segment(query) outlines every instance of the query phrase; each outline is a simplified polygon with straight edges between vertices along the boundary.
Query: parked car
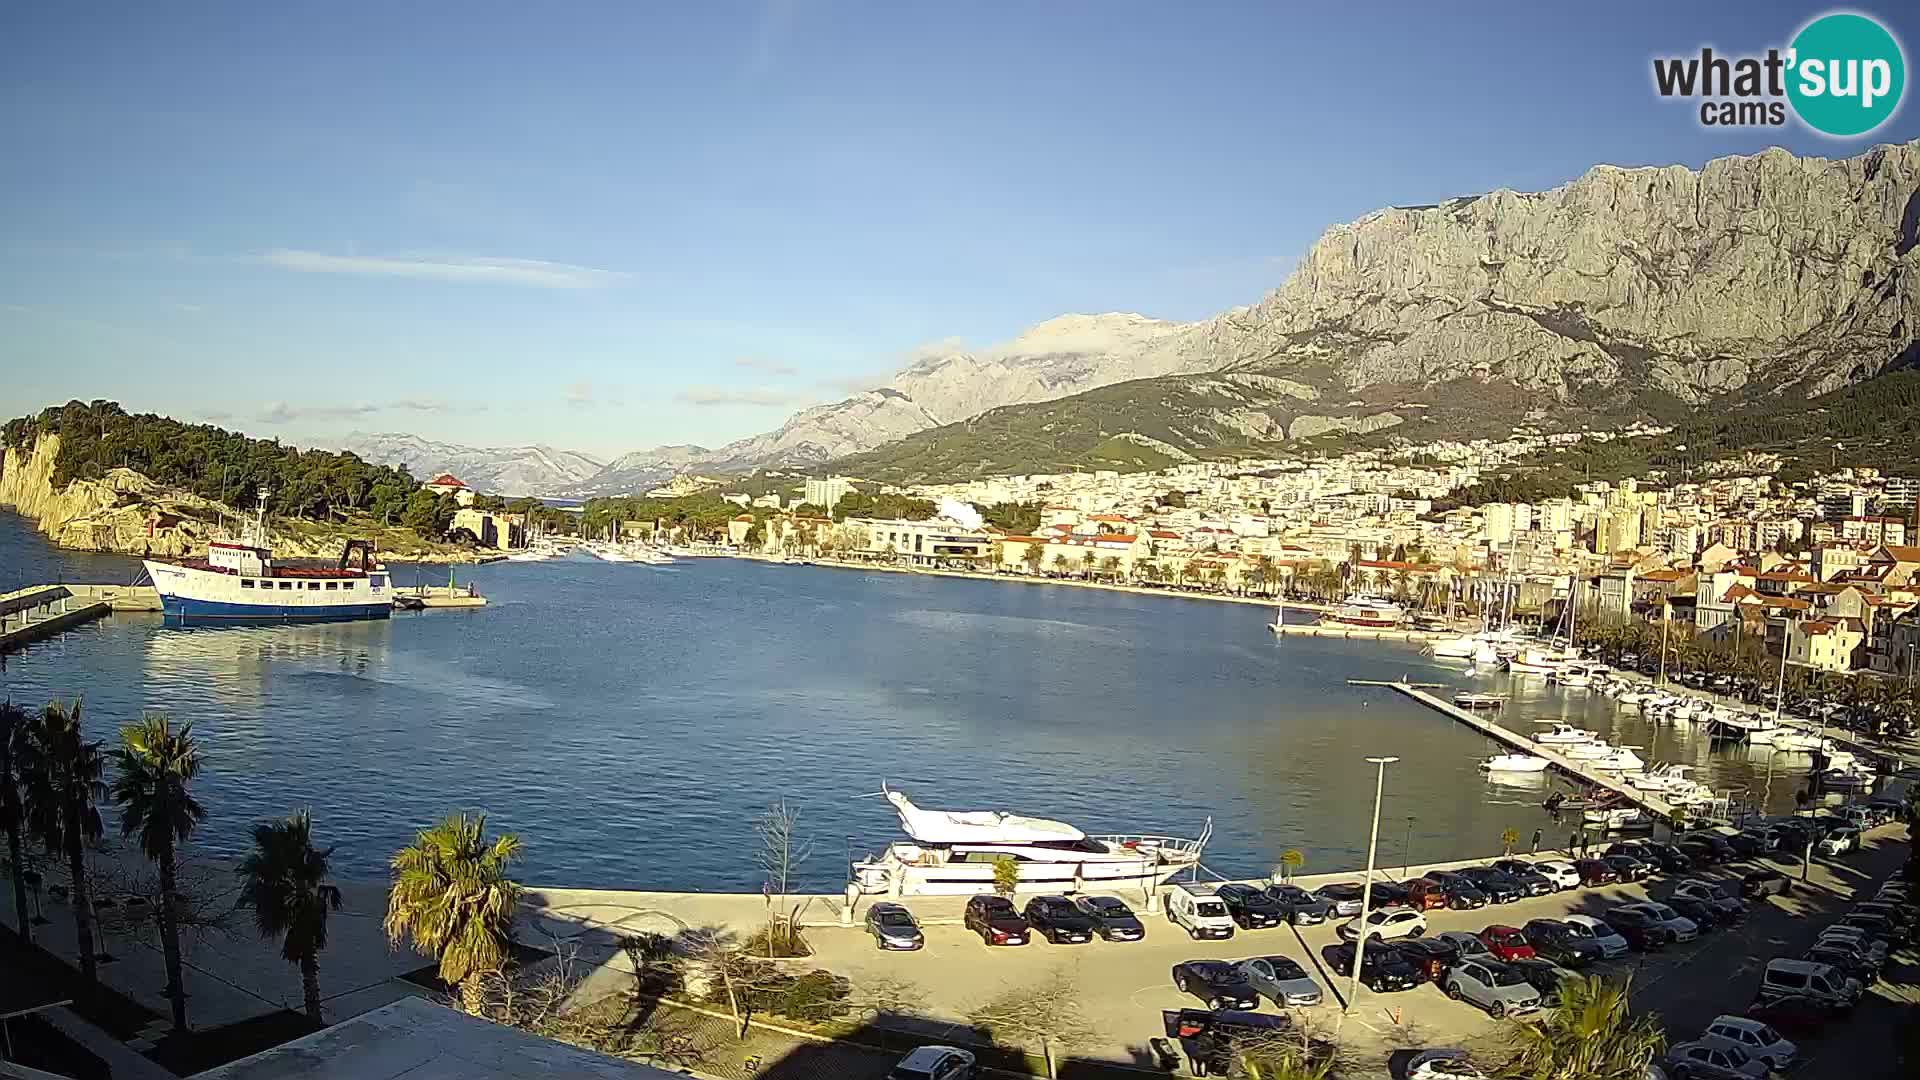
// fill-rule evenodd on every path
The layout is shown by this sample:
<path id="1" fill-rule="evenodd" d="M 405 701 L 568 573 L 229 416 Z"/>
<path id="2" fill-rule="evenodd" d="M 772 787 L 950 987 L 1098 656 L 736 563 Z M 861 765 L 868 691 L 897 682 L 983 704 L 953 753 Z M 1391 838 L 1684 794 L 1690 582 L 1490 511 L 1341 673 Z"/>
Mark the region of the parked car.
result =
<path id="1" fill-rule="evenodd" d="M 1323 999 L 1323 992 L 1319 986 L 1296 961 L 1284 956 L 1266 956 L 1242 960 L 1237 966 L 1245 980 L 1260 994 L 1270 999 L 1276 1007 L 1308 1007 L 1320 1004 Z"/>
<path id="2" fill-rule="evenodd" d="M 1722 865 L 1735 860 L 1739 855 L 1727 841 L 1717 836 L 1708 834 L 1692 834 L 1676 842 L 1677 847 L 1692 858 L 1699 865 Z"/>
<path id="3" fill-rule="evenodd" d="M 1718 929 L 1732 921 L 1730 917 L 1707 902 L 1687 896 L 1677 895 L 1666 899 L 1665 904 L 1697 927 L 1699 933 L 1705 934 Z"/>
<path id="4" fill-rule="evenodd" d="M 1875 900 L 1858 902 L 1849 913 L 1880 916 L 1886 919 L 1906 938 L 1912 938 L 1914 931 L 1914 910 L 1902 902 Z"/>
<path id="5" fill-rule="evenodd" d="M 1195 1059 L 1204 1064 L 1206 1071 L 1225 1076 L 1232 1069 L 1235 1045 L 1249 1038 L 1269 1040 L 1291 1034 L 1296 1030 L 1288 1016 L 1235 1010 L 1212 1011 L 1187 1008 L 1178 1010 L 1163 1010 L 1163 1029 L 1169 1039 L 1177 1039 Z"/>
<path id="6" fill-rule="evenodd" d="M 1691 877 L 1678 883 L 1673 887 L 1673 896 L 1689 898 L 1709 905 L 1724 916 L 1723 921 L 1737 921 L 1744 918 L 1747 912 L 1747 906 L 1735 893 L 1735 889 L 1724 883 Z"/>
<path id="7" fill-rule="evenodd" d="M 1833 924 L 1822 929 L 1817 936 L 1816 943 L 1840 942 L 1853 946 L 1877 964 L 1884 965 L 1891 951 L 1890 945 L 1885 941 L 1874 936 L 1861 928 L 1842 924 Z"/>
<path id="8" fill-rule="evenodd" d="M 1490 867 L 1516 882 L 1527 896 L 1548 895 L 1555 891 L 1558 887 L 1553 879 L 1538 871 L 1531 863 L 1518 859 L 1509 858 L 1495 861 Z"/>
<path id="9" fill-rule="evenodd" d="M 1683 942 L 1695 940 L 1699 932 L 1699 926 L 1691 920 L 1684 917 L 1670 906 L 1660 902 L 1650 900 L 1636 903 L 1628 906 L 1648 913 L 1671 933 L 1675 942 Z"/>
<path id="10" fill-rule="evenodd" d="M 1577 974 L 1542 958 L 1534 957 L 1506 961 L 1507 965 L 1522 976 L 1541 996 L 1541 1008 L 1551 1008 L 1559 1005 L 1562 985 L 1566 980 L 1580 978 Z"/>
<path id="11" fill-rule="evenodd" d="M 1443 886 L 1438 882 L 1426 877 L 1412 879 L 1405 883 L 1408 896 L 1407 902 L 1408 906 L 1421 910 L 1443 909 L 1449 906 L 1449 898 Z"/>
<path id="12" fill-rule="evenodd" d="M 1362 885 L 1358 882 L 1344 882 L 1321 886 L 1313 892 L 1330 903 L 1332 916 L 1349 917 L 1359 914 L 1362 900 Z"/>
<path id="13" fill-rule="evenodd" d="M 1486 1080 L 1487 1074 L 1472 1062 L 1470 1054 L 1466 1050 L 1454 1048 L 1432 1048 L 1414 1052 L 1405 1064 L 1404 1077 L 1408 1080 Z"/>
<path id="14" fill-rule="evenodd" d="M 1903 945 L 1909 937 L 1905 929 L 1883 915 L 1856 909 L 1843 916 L 1837 925 L 1857 927 L 1875 939 L 1886 943 L 1890 948 Z"/>
<path id="15" fill-rule="evenodd" d="M 978 1066 L 974 1053 L 955 1047 L 936 1045 L 926 1045 L 915 1048 L 899 1061 L 887 1075 L 887 1080 L 971 1080 L 978 1075 Z"/>
<path id="16" fill-rule="evenodd" d="M 1391 992 L 1412 989 L 1425 981 L 1423 972 L 1392 947 L 1375 947 L 1370 943 L 1361 961 L 1360 982 L 1368 988 L 1377 992 Z M 1353 943 L 1337 943 L 1324 947 L 1322 954 L 1329 970 L 1344 978 L 1352 975 L 1356 949 Z"/>
<path id="17" fill-rule="evenodd" d="M 1472 881 L 1455 872 L 1445 871 L 1430 872 L 1427 876 L 1439 884 L 1448 898 L 1448 908 L 1452 910 L 1469 910 L 1484 907 L 1491 901 Z"/>
<path id="18" fill-rule="evenodd" d="M 1582 914 L 1569 914 L 1560 920 L 1576 935 L 1588 937 L 1600 948 L 1603 959 L 1614 959 L 1625 955 L 1631 946 L 1628 940 L 1606 922 L 1598 918 Z"/>
<path id="19" fill-rule="evenodd" d="M 924 935 L 911 913 L 900 904 L 888 902 L 872 904 L 865 917 L 866 930 L 873 936 L 877 949 L 911 951 L 924 947 Z"/>
<path id="20" fill-rule="evenodd" d="M 1906 883 L 1898 881 L 1887 881 L 1882 884 L 1875 893 L 1875 899 L 1892 902 L 1903 903 L 1909 899 L 1911 891 Z"/>
<path id="21" fill-rule="evenodd" d="M 1634 855 L 1644 861 L 1652 860 L 1662 872 L 1683 873 L 1692 871 L 1696 866 L 1694 858 L 1672 843 L 1643 842 L 1639 846 L 1639 850 Z"/>
<path id="22" fill-rule="evenodd" d="M 1392 948 L 1410 963 L 1420 970 L 1426 980 L 1439 983 L 1450 966 L 1458 961 L 1460 955 L 1458 946 L 1437 937 L 1404 938 L 1388 943 L 1388 947 Z"/>
<path id="23" fill-rule="evenodd" d="M 1651 875 L 1651 865 L 1629 855 L 1606 855 L 1600 860 L 1613 870 L 1619 882 L 1628 883 L 1640 881 Z"/>
<path id="24" fill-rule="evenodd" d="M 1484 941 L 1474 934 L 1464 931 L 1444 931 L 1433 936 L 1437 939 L 1455 948 L 1458 959 L 1480 958 L 1490 960 L 1496 959 Z"/>
<path id="25" fill-rule="evenodd" d="M 1657 916 L 1643 910 L 1637 910 L 1635 905 L 1622 905 L 1608 910 L 1607 923 L 1637 951 L 1656 951 L 1665 947 L 1673 942 L 1673 934 Z"/>
<path id="26" fill-rule="evenodd" d="M 1197 959 L 1180 962 L 1172 967 L 1171 976 L 1176 989 L 1197 998 L 1212 1009 L 1255 1010 L 1259 1003 L 1259 995 L 1238 965 L 1224 960 Z"/>
<path id="27" fill-rule="evenodd" d="M 1093 922 L 1095 931 L 1107 941 L 1138 941 L 1145 937 L 1145 927 L 1128 905 L 1116 897 L 1100 895 L 1082 895 L 1075 898 L 1074 905 Z"/>
<path id="28" fill-rule="evenodd" d="M 1600 859 L 1587 858 L 1578 860 L 1574 864 L 1584 886 L 1591 887 L 1617 883 L 1619 879 L 1617 870 L 1605 861 Z"/>
<path id="29" fill-rule="evenodd" d="M 1268 887 L 1267 893 L 1285 912 L 1289 922 L 1295 925 L 1313 925 L 1325 922 L 1333 910 L 1334 904 L 1325 897 L 1307 891 L 1291 884 L 1273 884 Z"/>
<path id="30" fill-rule="evenodd" d="M 1167 893 L 1165 903 L 1168 920 L 1188 932 L 1190 938 L 1230 938 L 1234 935 L 1236 924 L 1223 902 L 1216 894 L 1216 886 L 1209 884 L 1174 884 Z"/>
<path id="31" fill-rule="evenodd" d="M 1368 912 L 1365 933 L 1370 940 L 1385 940 L 1409 936 L 1416 937 L 1424 935 L 1427 929 L 1427 923 L 1423 913 L 1407 907 L 1397 907 Z M 1356 918 L 1340 924 L 1337 933 L 1342 939 L 1350 941 L 1357 939 L 1361 933 L 1360 920 Z"/>
<path id="32" fill-rule="evenodd" d="M 1557 888 L 1562 890 L 1579 887 L 1582 883 L 1581 877 L 1573 862 L 1561 859 L 1540 860 L 1532 865 L 1536 871 L 1551 880 Z"/>
<path id="33" fill-rule="evenodd" d="M 1244 929 L 1259 929 L 1279 926 L 1286 918 L 1285 910 L 1262 889 L 1243 884 L 1221 884 L 1215 894 L 1224 903 L 1229 914 L 1237 925 Z"/>
<path id="34" fill-rule="evenodd" d="M 1724 841 L 1740 856 L 1749 858 L 1761 856 L 1778 849 L 1780 845 L 1768 834 L 1755 829 L 1749 829 L 1727 836 Z"/>
<path id="35" fill-rule="evenodd" d="M 1878 981 L 1882 966 L 1866 951 L 1851 943 L 1830 939 L 1823 942 L 1817 942 L 1802 954 L 1802 959 L 1834 967 L 1846 976 L 1868 986 Z"/>
<path id="36" fill-rule="evenodd" d="M 1406 906 L 1408 899 L 1408 890 L 1402 885 L 1387 881 L 1375 881 L 1370 889 L 1369 907 Z"/>
<path id="37" fill-rule="evenodd" d="M 1601 958 L 1603 949 L 1590 932 L 1582 933 L 1562 921 L 1550 919 L 1535 919 L 1527 922 L 1521 929 L 1528 942 L 1539 956 L 1567 967 L 1583 967 Z"/>
<path id="38" fill-rule="evenodd" d="M 1783 895 L 1789 892 L 1792 886 L 1791 878 L 1777 870 L 1763 867 L 1746 872 L 1741 879 L 1740 890 L 1741 896 L 1750 899 L 1773 895 Z"/>
<path id="39" fill-rule="evenodd" d="M 1833 1006 L 1809 997 L 1796 995 L 1785 995 L 1754 1002 L 1744 1012 L 1748 1018 L 1764 1022 L 1777 1029 L 1796 1032 L 1816 1032 L 1840 1011 Z"/>
<path id="40" fill-rule="evenodd" d="M 1768 1069 L 1763 1063 L 1752 1058 L 1737 1047 L 1708 1044 L 1699 1040 L 1671 1046 L 1666 1059 L 1666 1071 L 1676 1080 L 1764 1080 Z"/>
<path id="41" fill-rule="evenodd" d="M 1483 893 L 1495 904 L 1515 903 L 1526 895 L 1518 882 L 1506 875 L 1489 867 L 1472 867 L 1458 872 Z"/>
<path id="42" fill-rule="evenodd" d="M 1467 1001 L 1486 1010 L 1491 1017 L 1498 1019 L 1510 1014 L 1518 1014 L 1536 1011 L 1540 1006 L 1540 993 L 1519 973 L 1504 964 L 1479 958 L 1464 959 L 1449 970 L 1442 988 L 1450 998 Z"/>
<path id="43" fill-rule="evenodd" d="M 1736 1046 L 1748 1055 L 1761 1061 L 1767 1069 L 1784 1072 L 1794 1065 L 1798 1047 L 1766 1023 L 1741 1016 L 1722 1014 L 1709 1023 L 1698 1041 L 1711 1045 Z"/>
<path id="44" fill-rule="evenodd" d="M 1504 961 L 1532 958 L 1537 954 L 1519 928 L 1502 924 L 1493 924 L 1483 929 L 1478 936 L 1495 958 Z"/>
<path id="45" fill-rule="evenodd" d="M 1026 944 L 1030 936 L 1028 925 L 1008 899 L 995 895 L 977 895 L 969 899 L 963 918 L 963 926 L 979 934 L 985 944 L 1012 946 Z"/>
<path id="46" fill-rule="evenodd" d="M 1024 917 L 1032 930 L 1054 944 L 1086 943 L 1091 940 L 1095 932 L 1095 925 L 1092 919 L 1063 895 L 1043 895 L 1030 899 L 1024 910 Z"/>
<path id="47" fill-rule="evenodd" d="M 1763 972 L 1757 996 L 1762 1000 L 1785 996 L 1806 997 L 1836 1010 L 1850 1009 L 1858 1002 L 1863 992 L 1863 984 L 1846 976 L 1837 968 L 1804 960 L 1777 958 L 1768 962 Z"/>

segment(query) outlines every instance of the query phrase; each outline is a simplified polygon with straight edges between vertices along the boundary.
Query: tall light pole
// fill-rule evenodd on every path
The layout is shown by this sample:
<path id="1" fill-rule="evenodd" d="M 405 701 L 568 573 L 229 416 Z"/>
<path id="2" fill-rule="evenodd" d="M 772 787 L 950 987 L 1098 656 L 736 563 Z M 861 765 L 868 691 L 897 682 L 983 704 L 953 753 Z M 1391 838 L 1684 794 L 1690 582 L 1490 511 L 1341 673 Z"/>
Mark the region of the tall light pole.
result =
<path id="1" fill-rule="evenodd" d="M 1405 818 L 1407 828 L 1405 844 L 1403 848 L 1403 879 L 1407 876 L 1410 865 L 1410 857 L 1411 835 L 1416 818 L 1410 815 Z"/>
<path id="2" fill-rule="evenodd" d="M 1366 761 L 1377 765 L 1376 793 L 1370 831 L 1366 875 L 1363 882 L 1362 903 L 1358 919 L 1353 966 L 1350 976 L 1350 985 L 1344 1013 L 1350 1013 L 1357 998 L 1367 938 L 1367 921 L 1369 916 L 1372 879 L 1374 875 L 1380 813 L 1384 783 L 1384 769 L 1386 765 L 1400 760 L 1395 756 L 1367 757 Z"/>
<path id="3" fill-rule="evenodd" d="M 1659 685 L 1666 685 L 1666 666 L 1668 633 L 1670 625 L 1670 605 L 1663 597 L 1662 606 L 1662 629 L 1659 666 Z"/>

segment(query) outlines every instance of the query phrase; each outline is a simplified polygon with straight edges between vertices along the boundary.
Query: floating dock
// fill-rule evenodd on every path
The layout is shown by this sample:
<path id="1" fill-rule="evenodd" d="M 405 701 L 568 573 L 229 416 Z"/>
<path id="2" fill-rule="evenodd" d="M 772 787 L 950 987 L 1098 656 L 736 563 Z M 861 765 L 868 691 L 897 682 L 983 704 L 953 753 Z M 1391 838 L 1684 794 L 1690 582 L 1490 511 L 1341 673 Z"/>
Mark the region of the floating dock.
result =
<path id="1" fill-rule="evenodd" d="M 473 608 L 485 606 L 488 602 L 472 585 L 464 586 L 429 586 L 397 589 L 394 594 L 394 603 L 397 608 L 416 609 Z"/>
<path id="2" fill-rule="evenodd" d="M 29 643 L 55 635 L 75 626 L 106 616 L 114 609 L 111 600 L 78 597 L 65 585 L 29 586 L 0 596 L 0 653 L 15 651 Z"/>
<path id="3" fill-rule="evenodd" d="M 1630 787 L 1616 777 L 1592 769 L 1565 756 L 1551 746 L 1540 744 L 1528 736 L 1504 727 L 1433 695 L 1425 689 L 1442 684 L 1416 684 L 1400 681 L 1349 680 L 1349 685 L 1388 687 L 1428 706 L 1518 751 L 1546 759 L 1554 769 L 1594 787 L 1614 792 L 1628 802 L 1664 820 L 1673 821 L 1676 809 L 1672 804 Z"/>

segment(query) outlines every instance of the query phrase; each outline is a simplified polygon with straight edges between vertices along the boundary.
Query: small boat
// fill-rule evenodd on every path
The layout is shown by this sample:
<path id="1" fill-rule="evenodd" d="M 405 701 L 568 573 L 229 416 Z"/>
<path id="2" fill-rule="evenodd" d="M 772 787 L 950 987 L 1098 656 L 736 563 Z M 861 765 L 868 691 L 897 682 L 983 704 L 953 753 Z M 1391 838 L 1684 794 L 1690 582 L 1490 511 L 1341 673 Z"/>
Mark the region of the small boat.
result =
<path id="1" fill-rule="evenodd" d="M 1635 748 L 1622 746 L 1613 748 L 1606 756 L 1587 763 L 1589 767 L 1598 771 L 1628 773 L 1637 772 L 1645 768 L 1645 762 L 1635 752 Z"/>
<path id="2" fill-rule="evenodd" d="M 1533 740 L 1538 743 L 1553 745 L 1568 745 L 1592 742 L 1595 737 L 1591 732 L 1560 722 L 1554 722 L 1550 730 L 1533 736 Z"/>
<path id="3" fill-rule="evenodd" d="M 1571 760 L 1585 761 L 1605 758 L 1613 753 L 1614 747 L 1603 740 L 1596 739 L 1585 742 L 1568 744 L 1563 747 L 1562 753 Z"/>
<path id="4" fill-rule="evenodd" d="M 1504 704 L 1504 698 L 1495 694 L 1460 691 L 1453 696 L 1453 702 L 1457 707 L 1472 711 L 1495 710 L 1502 708 Z"/>
<path id="5" fill-rule="evenodd" d="M 1431 645 L 1431 654 L 1438 658 L 1472 658 L 1476 653 L 1480 645 L 1478 637 L 1469 635 L 1435 642 Z"/>
<path id="6" fill-rule="evenodd" d="M 1366 628 L 1390 629 L 1400 626 L 1407 614 L 1399 605 L 1381 598 L 1355 595 L 1350 597 L 1338 608 L 1323 615 L 1319 620 L 1319 624 Z"/>
<path id="7" fill-rule="evenodd" d="M 1594 673 L 1585 666 L 1577 663 L 1566 663 L 1548 674 L 1549 682 L 1567 687 L 1582 688 L 1591 686 L 1594 680 Z"/>
<path id="8" fill-rule="evenodd" d="M 1616 807 L 1605 809 L 1588 809 L 1583 812 L 1583 820 L 1589 823 L 1603 825 L 1611 831 L 1629 832 L 1634 831 L 1650 831 L 1654 824 L 1652 818 L 1636 807 Z"/>
<path id="9" fill-rule="evenodd" d="M 1491 772 L 1536 773 L 1544 772 L 1551 764 L 1547 759 L 1530 754 L 1518 753 L 1509 753 L 1492 756 L 1480 762 L 1480 770 Z"/>

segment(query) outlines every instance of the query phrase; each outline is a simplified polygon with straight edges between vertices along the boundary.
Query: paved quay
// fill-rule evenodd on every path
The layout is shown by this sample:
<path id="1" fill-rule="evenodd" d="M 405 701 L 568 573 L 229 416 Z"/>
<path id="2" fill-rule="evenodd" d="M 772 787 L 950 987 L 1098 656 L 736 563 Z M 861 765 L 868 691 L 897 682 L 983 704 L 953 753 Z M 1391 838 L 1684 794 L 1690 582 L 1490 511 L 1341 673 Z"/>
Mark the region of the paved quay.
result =
<path id="1" fill-rule="evenodd" d="M 11 652 L 74 627 L 109 615 L 114 608 L 108 600 L 77 597 L 69 587 L 58 585 L 40 585 L 16 590 L 0 595 L 0 653 Z"/>

